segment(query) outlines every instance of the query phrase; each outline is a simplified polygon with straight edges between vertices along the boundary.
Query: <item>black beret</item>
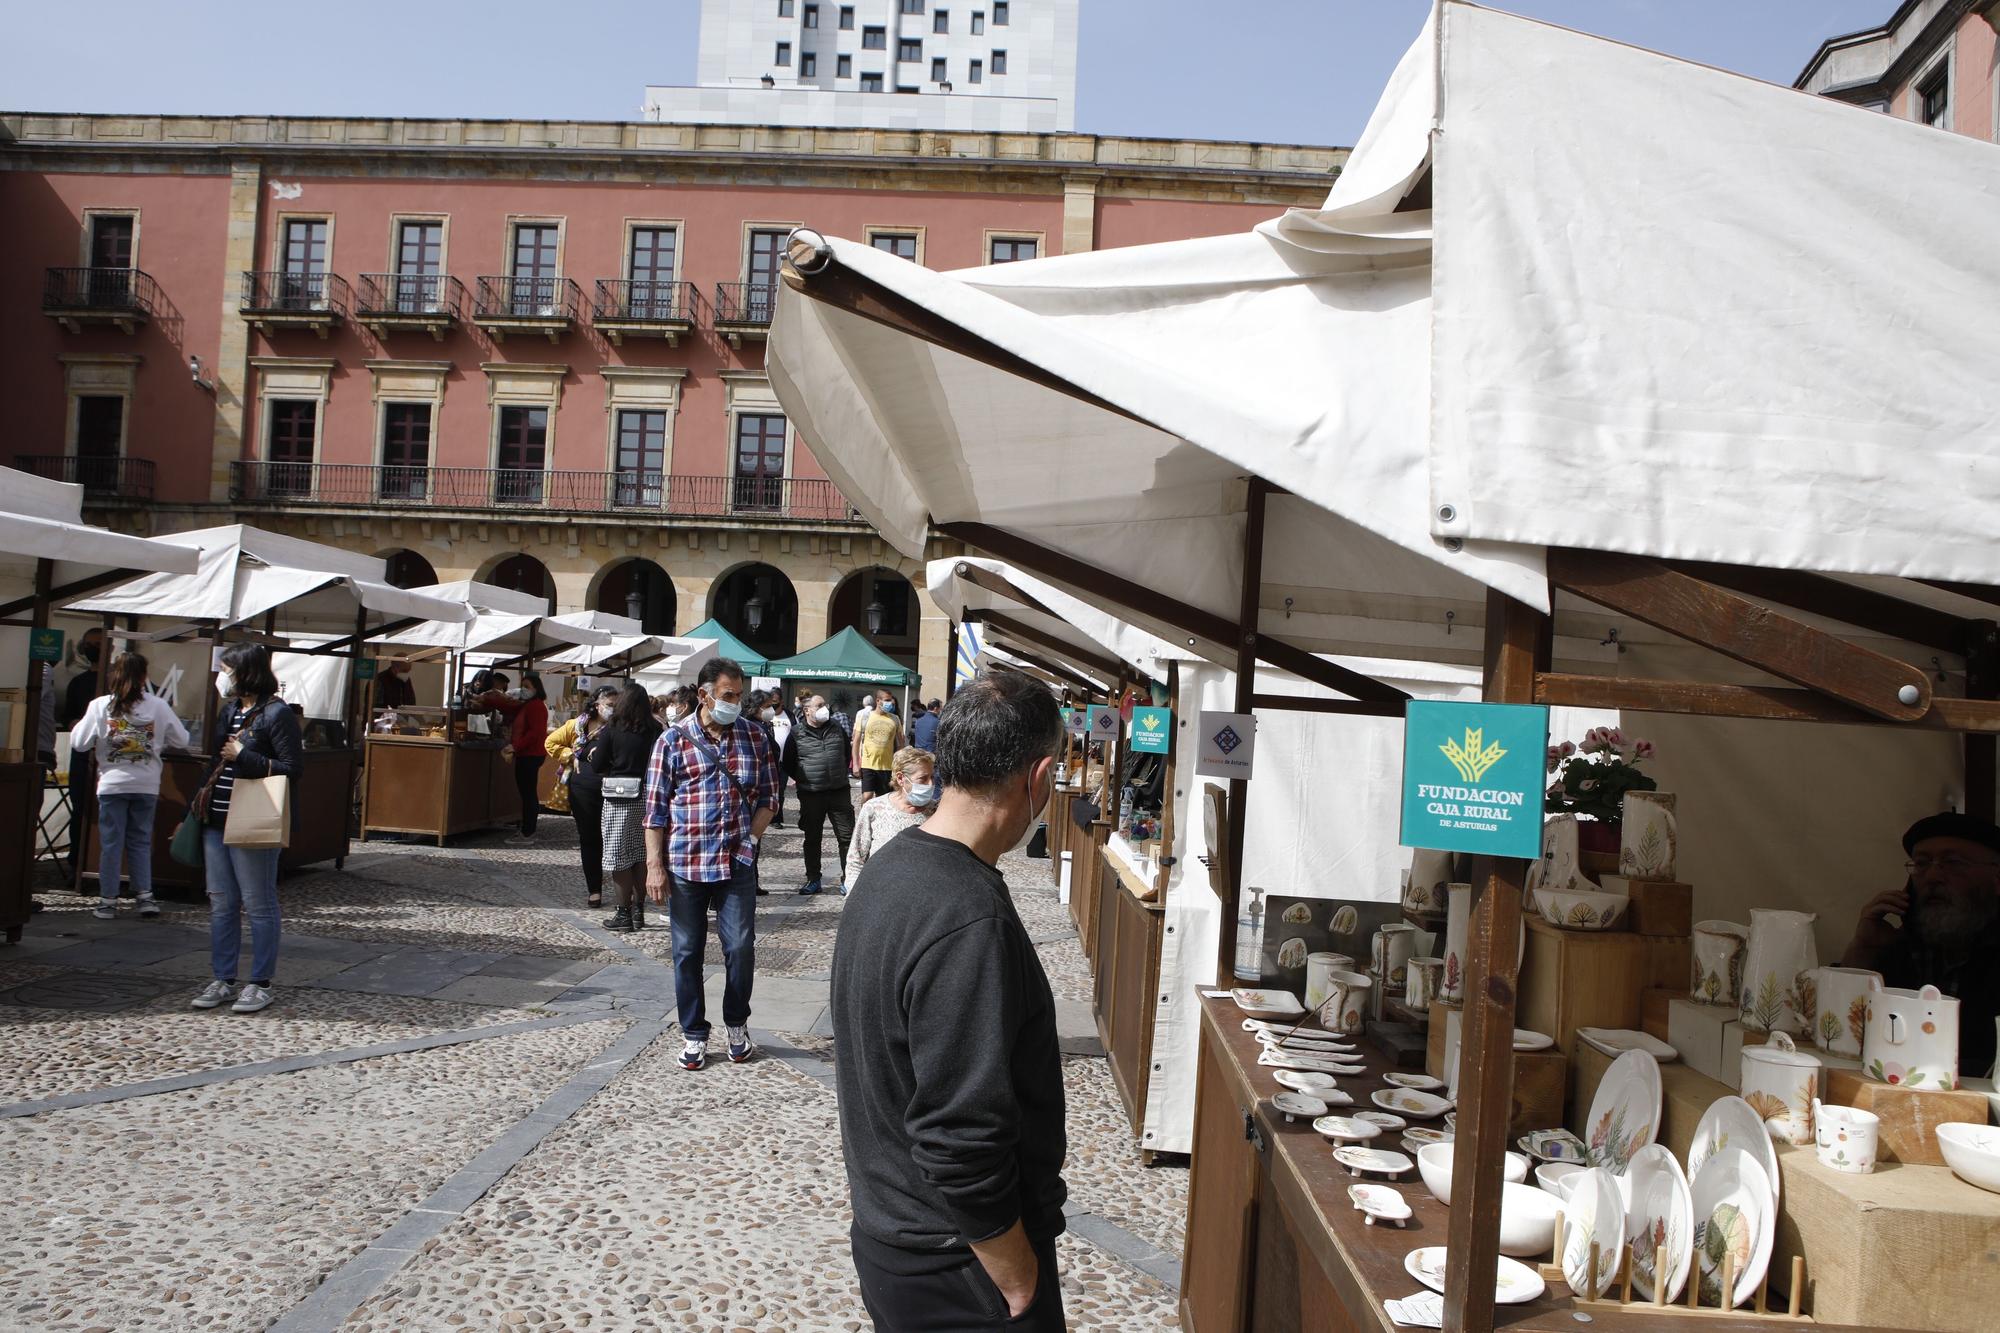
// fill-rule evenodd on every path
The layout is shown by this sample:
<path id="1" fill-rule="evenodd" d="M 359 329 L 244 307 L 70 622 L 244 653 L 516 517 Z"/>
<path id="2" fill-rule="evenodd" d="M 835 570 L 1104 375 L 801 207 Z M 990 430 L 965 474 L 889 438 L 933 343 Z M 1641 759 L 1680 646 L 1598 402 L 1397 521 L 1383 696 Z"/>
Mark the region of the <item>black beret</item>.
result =
<path id="1" fill-rule="evenodd" d="M 1990 821 L 1973 815 L 1954 812 L 1942 812 L 1918 820 L 1904 834 L 1902 844 L 1906 852 L 1912 852 L 1918 843 L 1930 838 L 1951 837 L 1973 842 L 2000 853 L 2000 827 Z"/>

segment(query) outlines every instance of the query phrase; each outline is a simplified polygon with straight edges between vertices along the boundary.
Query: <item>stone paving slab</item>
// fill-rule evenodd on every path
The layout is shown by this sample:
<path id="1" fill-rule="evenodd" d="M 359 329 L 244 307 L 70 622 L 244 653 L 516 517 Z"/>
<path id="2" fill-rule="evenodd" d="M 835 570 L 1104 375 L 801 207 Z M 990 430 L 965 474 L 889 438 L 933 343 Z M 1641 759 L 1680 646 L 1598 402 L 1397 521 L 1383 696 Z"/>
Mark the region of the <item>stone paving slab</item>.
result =
<path id="1" fill-rule="evenodd" d="M 317 983 L 320 989 L 362 991 L 378 994 L 425 996 L 436 994 L 446 986 L 497 962 L 505 955 L 481 952 L 407 950 L 382 955 L 333 974 Z"/>
<path id="2" fill-rule="evenodd" d="M 570 989 L 567 982 L 544 982 L 476 974 L 463 977 L 427 994 L 440 1000 L 514 1008 L 533 1008 L 551 1003 Z"/>

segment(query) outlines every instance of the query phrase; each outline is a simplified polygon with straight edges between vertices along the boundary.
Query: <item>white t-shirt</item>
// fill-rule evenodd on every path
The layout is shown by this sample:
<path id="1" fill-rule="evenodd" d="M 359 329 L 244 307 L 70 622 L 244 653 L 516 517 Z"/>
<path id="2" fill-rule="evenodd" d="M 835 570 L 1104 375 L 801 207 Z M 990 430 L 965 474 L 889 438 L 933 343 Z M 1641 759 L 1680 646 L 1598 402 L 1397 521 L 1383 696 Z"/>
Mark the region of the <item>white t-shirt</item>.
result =
<path id="1" fill-rule="evenodd" d="M 124 716 L 114 716 L 111 711 L 112 696 L 104 695 L 93 700 L 70 734 L 72 749 L 94 749 L 97 766 L 97 794 L 158 795 L 162 773 L 161 752 L 169 748 L 185 748 L 189 742 L 188 732 L 166 702 L 149 692 Z"/>

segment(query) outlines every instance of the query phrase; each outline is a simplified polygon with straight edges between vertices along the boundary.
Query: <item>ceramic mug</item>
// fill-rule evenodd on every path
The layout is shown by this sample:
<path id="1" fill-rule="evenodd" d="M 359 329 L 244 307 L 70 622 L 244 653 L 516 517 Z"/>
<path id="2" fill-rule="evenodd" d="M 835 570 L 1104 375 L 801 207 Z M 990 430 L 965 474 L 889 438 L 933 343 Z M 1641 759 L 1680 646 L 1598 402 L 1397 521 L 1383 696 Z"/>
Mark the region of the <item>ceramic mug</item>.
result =
<path id="1" fill-rule="evenodd" d="M 1415 951 L 1417 928 L 1411 923 L 1393 922 L 1384 925 L 1375 934 L 1371 943 L 1371 967 L 1375 975 L 1381 979 L 1385 988 L 1403 983 L 1407 965 Z"/>
<path id="2" fill-rule="evenodd" d="M 1469 919 L 1471 905 L 1472 887 L 1469 883 L 1452 883 L 1447 886 L 1447 923 L 1443 959 L 1444 963 L 1441 998 L 1457 1003 L 1464 995 Z"/>
<path id="3" fill-rule="evenodd" d="M 1824 965 L 1807 973 L 1800 981 L 1802 1006 L 1812 1021 L 1812 1040 L 1817 1047 L 1830 1053 L 1856 1058 L 1861 1057 L 1870 994 L 1882 988 L 1882 976 L 1873 971 Z"/>
<path id="4" fill-rule="evenodd" d="M 1427 1013 L 1433 1001 L 1440 998 L 1440 985 L 1444 963 L 1441 958 L 1411 958 L 1406 967 L 1405 1005 L 1413 1010 Z"/>
<path id="5" fill-rule="evenodd" d="M 1876 1163 L 1879 1139 L 1879 1116 L 1857 1108 L 1825 1104 L 1815 1098 L 1812 1105 L 1815 1127 L 1816 1154 L 1822 1164 L 1836 1171 L 1858 1174 L 1873 1172 Z"/>
<path id="6" fill-rule="evenodd" d="M 1762 1121 L 1773 1140 L 1794 1144 L 1806 1144 L 1813 1140 L 1813 1106 L 1819 1090 L 1821 1063 L 1817 1056 L 1799 1051 L 1789 1033 L 1771 1032 L 1767 1046 L 1746 1045 L 1742 1048 L 1740 1094 Z"/>
<path id="7" fill-rule="evenodd" d="M 1883 988 L 1870 993 L 1864 1038 L 1863 1069 L 1871 1079 L 1901 1086 L 1948 1090 L 1956 1087 L 1960 1000 L 1942 994 L 1933 984 L 1917 990 Z"/>
<path id="8" fill-rule="evenodd" d="M 1373 982 L 1367 975 L 1351 971 L 1335 971 L 1329 979 L 1330 989 L 1316 1012 L 1320 1026 L 1329 1031 L 1346 1035 L 1360 1034 L 1363 1026 L 1363 1011 Z"/>
<path id="9" fill-rule="evenodd" d="M 1694 926 L 1692 945 L 1693 970 L 1691 998 L 1702 1003 L 1736 1007 L 1740 989 L 1742 958 L 1748 935 L 1748 928 L 1737 923 L 1709 919 Z"/>
<path id="10" fill-rule="evenodd" d="M 1306 961 L 1306 977 L 1304 991 L 1304 1004 L 1308 1010 L 1316 1009 L 1324 1000 L 1330 988 L 1330 976 L 1337 971 L 1351 970 L 1351 960 L 1344 955 L 1330 952 L 1317 952 L 1308 955 Z"/>

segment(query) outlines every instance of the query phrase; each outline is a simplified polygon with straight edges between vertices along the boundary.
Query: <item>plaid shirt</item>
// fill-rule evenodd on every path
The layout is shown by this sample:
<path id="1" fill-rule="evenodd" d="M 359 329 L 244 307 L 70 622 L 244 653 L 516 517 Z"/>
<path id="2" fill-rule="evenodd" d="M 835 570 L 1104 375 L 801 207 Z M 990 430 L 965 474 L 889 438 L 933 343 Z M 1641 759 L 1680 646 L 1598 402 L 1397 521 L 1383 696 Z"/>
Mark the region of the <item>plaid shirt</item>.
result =
<path id="1" fill-rule="evenodd" d="M 648 769 L 645 793 L 645 827 L 669 830 L 667 862 L 668 872 L 685 880 L 712 883 L 731 879 L 733 858 L 750 834 L 753 807 L 777 811 L 778 767 L 764 726 L 741 717 L 718 742 L 704 733 L 703 740 L 730 769 L 726 773 L 693 738 L 700 727 L 698 712 L 666 729 L 656 743 Z M 747 803 L 737 788 L 738 781 L 750 798 Z"/>

